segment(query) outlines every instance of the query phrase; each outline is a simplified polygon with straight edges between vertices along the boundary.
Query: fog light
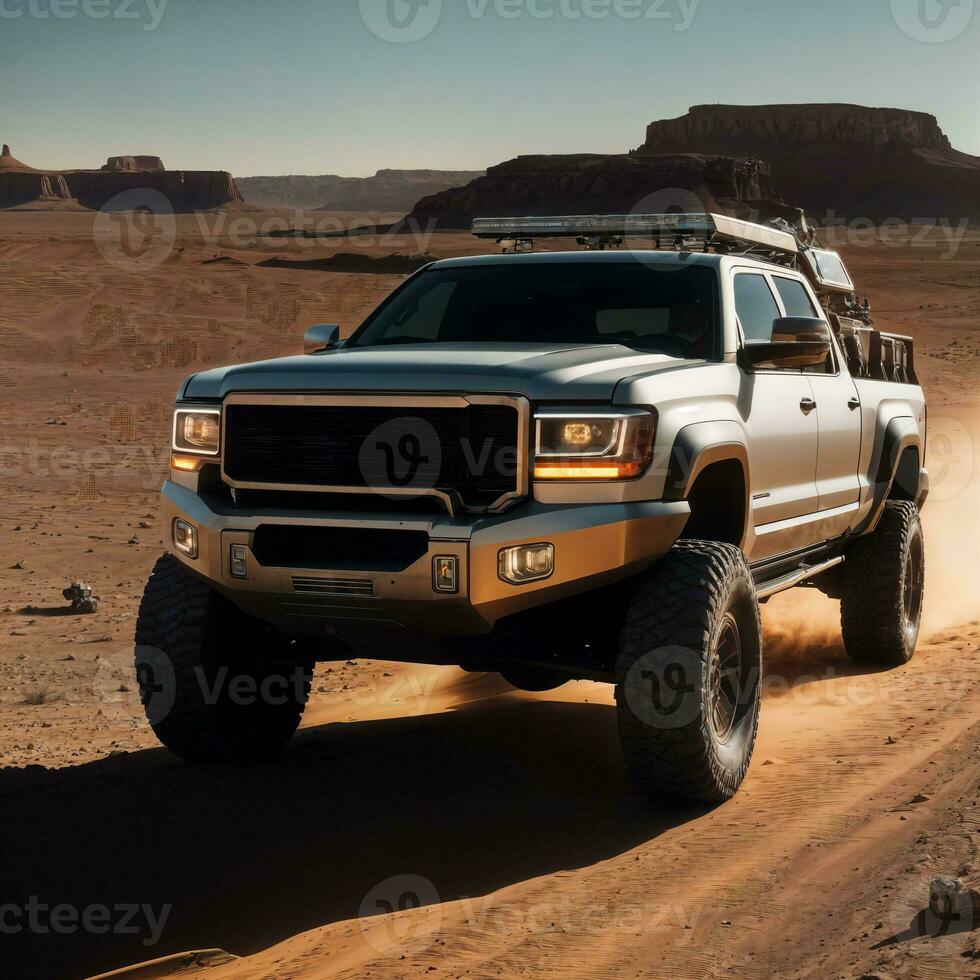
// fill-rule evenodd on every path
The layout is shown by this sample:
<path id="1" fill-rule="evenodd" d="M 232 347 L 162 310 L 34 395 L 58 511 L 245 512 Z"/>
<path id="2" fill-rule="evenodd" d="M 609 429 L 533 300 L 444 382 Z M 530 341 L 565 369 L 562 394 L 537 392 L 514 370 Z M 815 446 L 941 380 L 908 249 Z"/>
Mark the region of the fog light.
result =
<path id="1" fill-rule="evenodd" d="M 230 570 L 232 577 L 243 579 L 248 579 L 248 548 L 243 545 L 231 545 L 230 550 Z"/>
<path id="2" fill-rule="evenodd" d="M 508 548 L 501 551 L 498 558 L 498 569 L 500 578 L 512 584 L 519 584 L 546 579 L 554 573 L 555 561 L 555 547 L 546 543 Z"/>
<path id="3" fill-rule="evenodd" d="M 197 559 L 199 555 L 198 535 L 197 530 L 194 526 L 178 518 L 173 521 L 172 532 L 172 538 L 175 549 L 191 559 Z"/>
<path id="4" fill-rule="evenodd" d="M 448 594 L 456 594 L 459 590 L 459 559 L 453 555 L 445 557 L 434 557 L 433 562 L 433 587 L 436 592 Z"/>

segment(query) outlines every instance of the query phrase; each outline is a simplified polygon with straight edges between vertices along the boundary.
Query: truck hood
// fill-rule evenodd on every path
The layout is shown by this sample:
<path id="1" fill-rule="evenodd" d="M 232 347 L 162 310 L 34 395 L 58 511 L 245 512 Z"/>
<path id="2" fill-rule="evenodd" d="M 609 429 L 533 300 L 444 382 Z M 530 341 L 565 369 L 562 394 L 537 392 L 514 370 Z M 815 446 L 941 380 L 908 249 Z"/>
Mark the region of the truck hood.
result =
<path id="1" fill-rule="evenodd" d="M 212 370 L 191 377 L 185 384 L 181 399 L 218 400 L 233 392 L 356 391 L 490 392 L 522 394 L 534 401 L 612 401 L 618 384 L 629 378 L 700 363 L 660 354 L 640 352 L 622 345 L 456 344 L 342 349 L 321 354 L 283 358 Z"/>

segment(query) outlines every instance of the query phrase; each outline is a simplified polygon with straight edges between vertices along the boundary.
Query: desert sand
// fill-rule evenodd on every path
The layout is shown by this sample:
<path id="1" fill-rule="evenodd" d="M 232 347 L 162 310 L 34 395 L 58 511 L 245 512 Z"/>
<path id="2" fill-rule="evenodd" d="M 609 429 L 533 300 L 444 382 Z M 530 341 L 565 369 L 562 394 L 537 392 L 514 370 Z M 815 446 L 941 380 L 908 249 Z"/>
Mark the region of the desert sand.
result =
<path id="1" fill-rule="evenodd" d="M 181 215 L 159 266 L 117 247 L 91 214 L 0 211 L 0 901 L 88 906 L 124 902 L 169 909 L 159 943 L 148 948 L 145 934 L 24 933 L 1 938 L 4 977 L 80 978 L 165 958 L 129 976 L 211 978 L 525 978 L 980 976 L 979 922 L 961 921 L 943 935 L 923 912 L 933 874 L 980 880 L 980 485 L 974 451 L 980 428 L 980 234 L 973 230 L 953 253 L 942 232 L 852 243 L 844 252 L 883 327 L 915 335 L 919 372 L 930 398 L 932 498 L 926 510 L 930 578 L 925 632 L 912 665 L 885 674 L 854 669 L 842 651 L 834 603 L 813 592 L 776 597 L 764 611 L 769 655 L 760 741 L 748 781 L 733 803 L 711 810 L 653 810 L 631 793 L 617 748 L 611 688 L 580 682 L 543 696 L 520 695 L 495 676 L 393 664 L 332 664 L 319 668 L 303 730 L 276 764 L 211 770 L 182 764 L 155 746 L 133 689 L 131 636 L 142 585 L 163 547 L 156 492 L 166 473 L 169 414 L 181 378 L 207 366 L 297 352 L 307 322 L 340 322 L 347 333 L 403 276 L 287 267 L 349 253 L 361 256 L 474 254 L 488 247 L 461 233 L 373 241 L 268 239 L 247 234 L 260 215 Z M 102 599 L 96 615 L 71 615 L 60 593 L 75 578 L 88 582 Z"/>

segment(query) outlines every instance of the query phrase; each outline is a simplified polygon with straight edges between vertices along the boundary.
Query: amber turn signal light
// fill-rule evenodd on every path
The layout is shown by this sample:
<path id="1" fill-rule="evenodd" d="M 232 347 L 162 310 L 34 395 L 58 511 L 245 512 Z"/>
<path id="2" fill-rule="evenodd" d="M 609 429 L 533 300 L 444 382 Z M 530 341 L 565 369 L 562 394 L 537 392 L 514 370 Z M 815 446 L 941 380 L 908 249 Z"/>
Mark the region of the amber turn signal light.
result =
<path id="1" fill-rule="evenodd" d="M 626 463 L 596 463 L 576 462 L 574 463 L 538 463 L 534 469 L 534 478 L 542 480 L 609 480 L 632 479 L 641 475 L 645 468 L 645 463 L 634 462 Z"/>
<path id="2" fill-rule="evenodd" d="M 194 473 L 198 472 L 205 461 L 199 458 L 191 456 L 173 453 L 171 457 L 171 466 L 174 471 Z"/>

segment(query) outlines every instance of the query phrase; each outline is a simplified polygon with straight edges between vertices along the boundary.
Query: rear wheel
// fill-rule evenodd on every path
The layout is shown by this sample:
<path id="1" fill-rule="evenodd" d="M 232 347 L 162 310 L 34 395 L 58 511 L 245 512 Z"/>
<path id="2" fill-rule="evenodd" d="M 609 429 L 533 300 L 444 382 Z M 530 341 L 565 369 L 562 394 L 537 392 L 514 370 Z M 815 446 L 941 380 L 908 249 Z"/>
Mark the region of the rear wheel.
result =
<path id="1" fill-rule="evenodd" d="M 159 559 L 147 584 L 138 615 L 136 635 L 136 669 L 142 703 L 155 734 L 167 749 L 186 760 L 206 762 L 252 761 L 269 758 L 282 749 L 296 731 L 309 695 L 313 664 L 292 661 L 290 641 L 258 620 L 251 619 L 190 572 L 172 555 Z"/>
<path id="2" fill-rule="evenodd" d="M 757 734 L 761 690 L 762 638 L 754 582 L 740 549 L 715 542 L 683 541 L 640 580 L 627 613 L 617 665 L 617 713 L 623 754 L 634 783 L 647 797 L 715 803 L 729 799 L 737 792 L 748 770 Z"/>
<path id="3" fill-rule="evenodd" d="M 875 531 L 853 543 L 841 568 L 840 583 L 842 630 L 847 653 L 856 662 L 899 667 L 909 662 L 914 655 L 919 635 L 924 597 L 925 573 L 925 545 L 920 513 L 914 503 L 907 502 L 889 502 Z"/>

